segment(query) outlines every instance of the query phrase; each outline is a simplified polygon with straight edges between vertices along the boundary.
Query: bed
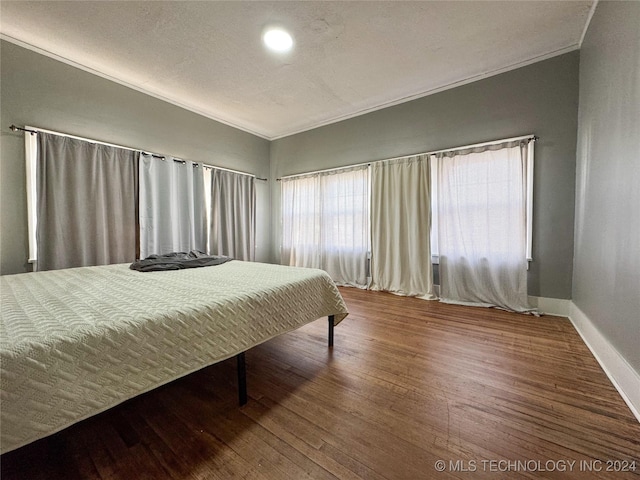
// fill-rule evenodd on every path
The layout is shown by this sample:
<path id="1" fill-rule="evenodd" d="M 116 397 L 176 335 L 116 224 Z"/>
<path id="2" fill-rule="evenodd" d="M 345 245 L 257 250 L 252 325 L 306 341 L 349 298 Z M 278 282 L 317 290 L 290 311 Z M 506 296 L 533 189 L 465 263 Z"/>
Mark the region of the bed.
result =
<path id="1" fill-rule="evenodd" d="M 274 337 L 322 317 L 329 317 L 331 338 L 334 328 L 348 313 L 342 297 L 328 275 L 321 270 L 235 261 L 216 266 L 173 271 L 140 273 L 125 264 L 0 276 L 0 382 L 0 454 L 56 432 L 140 394 L 207 366 L 237 355 L 240 369 L 244 369 L 243 352 Z"/>

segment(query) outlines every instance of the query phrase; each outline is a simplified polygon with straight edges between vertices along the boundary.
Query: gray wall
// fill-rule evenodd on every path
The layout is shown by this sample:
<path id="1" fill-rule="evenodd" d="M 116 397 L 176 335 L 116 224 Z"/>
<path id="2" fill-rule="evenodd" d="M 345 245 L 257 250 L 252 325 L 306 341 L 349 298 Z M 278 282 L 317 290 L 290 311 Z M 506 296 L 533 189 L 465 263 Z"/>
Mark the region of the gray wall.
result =
<path id="1" fill-rule="evenodd" d="M 263 139 L 193 113 L 168 103 L 4 41 L 0 45 L 1 74 L 0 95 L 1 116 L 0 179 L 0 274 L 7 274 L 28 271 L 31 267 L 26 263 L 28 251 L 24 153 L 23 133 L 12 133 L 8 128 L 12 123 L 21 126 L 26 124 L 192 160 L 256 174 L 261 177 L 269 177 L 269 142 Z M 270 254 L 270 232 L 269 183 L 257 181 L 257 260 L 267 261 Z"/>
<path id="2" fill-rule="evenodd" d="M 576 186 L 575 252 L 573 286 L 573 301 L 636 371 L 640 372 L 640 14 L 640 2 L 599 2 L 581 49 L 580 82 L 580 97 Z"/>
<path id="3" fill-rule="evenodd" d="M 577 51 L 436 94 L 275 141 L 271 145 L 271 172 L 274 179 L 280 176 L 346 165 L 533 133 L 542 138 L 536 144 L 534 203 L 533 261 L 529 273 L 529 295 L 570 299 L 572 273 L 575 175 L 579 55 Z M 275 181 L 272 188 L 273 228 L 272 261 L 279 260 L 279 186 Z"/>
<path id="4" fill-rule="evenodd" d="M 529 294 L 570 299 L 573 246 L 575 157 L 578 93 L 578 53 L 574 52 L 450 90 L 307 132 L 270 142 L 187 111 L 162 101 L 6 42 L 1 42 L 1 72 L 0 225 L 1 229 L 0 274 L 27 271 L 27 236 L 23 136 L 7 130 L 10 124 L 28 124 L 249 172 L 273 179 L 280 176 L 531 133 L 542 137 L 536 146 L 536 157 L 533 256 L 529 277 Z M 258 260 L 277 261 L 279 241 L 279 184 L 258 182 Z"/>

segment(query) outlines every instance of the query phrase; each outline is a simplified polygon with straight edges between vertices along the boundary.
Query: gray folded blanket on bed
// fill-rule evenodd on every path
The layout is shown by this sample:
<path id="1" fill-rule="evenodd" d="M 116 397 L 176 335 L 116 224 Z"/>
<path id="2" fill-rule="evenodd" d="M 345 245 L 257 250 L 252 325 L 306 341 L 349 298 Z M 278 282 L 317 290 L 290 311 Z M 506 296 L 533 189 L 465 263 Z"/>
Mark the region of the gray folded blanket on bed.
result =
<path id="1" fill-rule="evenodd" d="M 219 265 L 232 260 L 230 257 L 213 255 L 208 255 L 202 252 L 195 250 L 188 252 L 176 252 L 160 255 L 151 255 L 144 259 L 136 261 L 130 265 L 131 269 L 143 272 L 173 270 Z"/>

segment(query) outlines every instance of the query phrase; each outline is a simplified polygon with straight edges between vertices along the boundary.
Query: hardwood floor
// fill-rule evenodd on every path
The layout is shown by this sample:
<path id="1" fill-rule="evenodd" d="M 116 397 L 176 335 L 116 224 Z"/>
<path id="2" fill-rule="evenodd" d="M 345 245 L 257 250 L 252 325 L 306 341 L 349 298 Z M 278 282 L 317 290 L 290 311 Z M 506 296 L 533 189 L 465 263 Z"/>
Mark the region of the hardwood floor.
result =
<path id="1" fill-rule="evenodd" d="M 351 313 L 335 330 L 335 349 L 326 347 L 326 318 L 246 352 L 249 403 L 238 408 L 234 360 L 223 362 L 141 396 L 47 438 L 0 457 L 2 479 L 234 479 L 380 479 L 623 478 L 640 479 L 640 426 L 566 318 L 524 316 L 495 310 L 453 306 L 355 289 L 341 289 Z"/>

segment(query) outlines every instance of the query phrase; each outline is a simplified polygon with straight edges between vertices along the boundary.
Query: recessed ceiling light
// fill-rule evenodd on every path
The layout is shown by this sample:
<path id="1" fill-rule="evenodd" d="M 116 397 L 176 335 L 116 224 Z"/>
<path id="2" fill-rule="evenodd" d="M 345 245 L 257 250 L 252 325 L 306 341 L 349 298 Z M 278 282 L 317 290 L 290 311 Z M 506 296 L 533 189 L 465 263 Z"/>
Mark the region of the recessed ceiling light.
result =
<path id="1" fill-rule="evenodd" d="M 263 41 L 268 48 L 274 51 L 279 52 L 284 52 L 288 51 L 292 48 L 293 44 L 293 40 L 290 34 L 284 30 L 280 28 L 271 28 L 266 30 L 263 36 Z"/>

